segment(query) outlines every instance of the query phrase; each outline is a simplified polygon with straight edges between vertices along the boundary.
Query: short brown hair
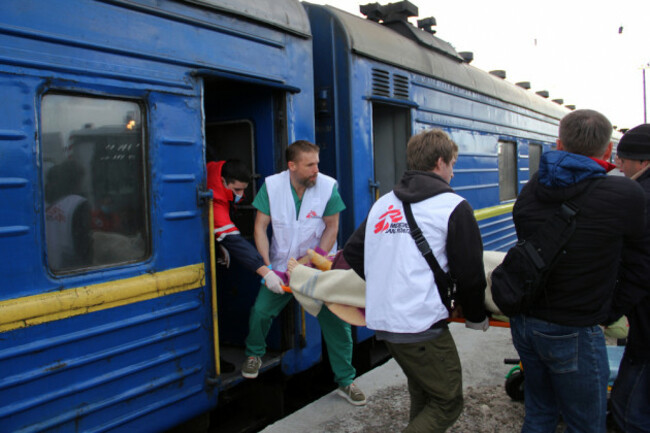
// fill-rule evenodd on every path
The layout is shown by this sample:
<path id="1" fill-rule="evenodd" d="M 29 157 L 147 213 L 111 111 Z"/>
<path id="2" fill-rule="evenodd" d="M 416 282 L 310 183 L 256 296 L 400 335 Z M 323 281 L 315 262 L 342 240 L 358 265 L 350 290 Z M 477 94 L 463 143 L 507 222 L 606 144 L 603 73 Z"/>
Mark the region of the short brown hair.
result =
<path id="1" fill-rule="evenodd" d="M 595 110 L 583 109 L 576 110 L 568 114 L 561 119 L 559 129 L 559 137 L 562 144 L 567 152 L 584 155 L 590 157 L 601 157 L 607 149 L 612 133 L 612 126 L 609 120 L 603 115 Z"/>
<path id="2" fill-rule="evenodd" d="M 407 158 L 407 165 L 410 170 L 430 171 L 434 169 L 437 165 L 439 158 L 442 158 L 445 163 L 449 164 L 458 154 L 458 146 L 445 132 L 440 129 L 431 129 L 419 133 L 411 137 L 408 142 L 406 154 Z"/>
<path id="3" fill-rule="evenodd" d="M 293 143 L 287 147 L 285 156 L 287 162 L 295 162 L 298 160 L 301 153 L 314 152 L 318 153 L 320 149 L 317 145 L 306 140 L 298 140 Z"/>

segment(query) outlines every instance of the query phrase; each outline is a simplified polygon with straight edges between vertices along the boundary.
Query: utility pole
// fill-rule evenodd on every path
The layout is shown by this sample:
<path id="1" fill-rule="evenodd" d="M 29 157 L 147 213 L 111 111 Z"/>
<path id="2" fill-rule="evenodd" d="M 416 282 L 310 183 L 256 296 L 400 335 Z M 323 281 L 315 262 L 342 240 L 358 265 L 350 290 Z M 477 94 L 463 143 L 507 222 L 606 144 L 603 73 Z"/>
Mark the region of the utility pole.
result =
<path id="1" fill-rule="evenodd" d="M 647 114 L 646 93 L 646 69 L 650 68 L 650 62 L 649 62 L 645 64 L 647 65 L 643 65 L 641 69 L 642 69 L 643 94 L 643 102 L 644 120 L 644 124 L 647 123 Z"/>
<path id="2" fill-rule="evenodd" d="M 646 66 L 644 66 L 642 70 L 643 72 L 643 123 L 648 123 L 648 117 L 646 108 L 645 97 L 645 74 Z"/>

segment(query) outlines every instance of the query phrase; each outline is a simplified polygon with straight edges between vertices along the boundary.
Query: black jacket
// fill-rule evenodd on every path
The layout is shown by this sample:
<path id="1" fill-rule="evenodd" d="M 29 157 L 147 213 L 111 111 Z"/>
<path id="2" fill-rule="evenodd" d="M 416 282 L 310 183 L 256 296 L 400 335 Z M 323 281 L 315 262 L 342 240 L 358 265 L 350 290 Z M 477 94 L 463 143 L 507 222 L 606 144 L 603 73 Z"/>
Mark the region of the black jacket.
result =
<path id="1" fill-rule="evenodd" d="M 462 201 L 451 214 L 448 223 L 447 254 L 450 273 L 457 281 L 457 301 L 462 306 L 464 316 L 472 322 L 482 322 L 486 316 L 484 305 L 484 299 L 486 283 L 483 262 L 483 251 L 481 235 L 471 207 L 467 201 Z M 439 176 L 433 173 L 418 171 L 407 171 L 393 191 L 397 197 L 404 202 L 413 203 L 419 202 L 445 192 L 453 192 L 452 188 Z M 344 247 L 343 254 L 345 259 L 358 275 L 365 279 L 364 268 L 364 249 L 366 221 L 364 221 L 355 231 Z"/>
<path id="2" fill-rule="evenodd" d="M 615 294 L 612 319 L 616 319 L 622 314 L 627 315 L 630 326 L 626 351 L 626 355 L 635 360 L 650 361 L 650 170 L 646 170 L 637 180 L 644 190 L 646 198 L 646 221 L 645 230 L 640 239 L 643 255 L 634 255 L 629 259 L 634 262 L 631 265 L 638 274 L 645 276 L 644 285 L 634 285 L 634 278 L 627 278 L 625 272 L 621 272 L 621 279 Z"/>
<path id="3" fill-rule="evenodd" d="M 578 195 L 596 178 L 604 179 L 581 202 L 576 228 L 555 268 L 551 271 L 544 295 L 536 303 L 528 315 L 554 323 L 570 326 L 593 326 L 604 322 L 608 319 L 613 294 L 619 272 L 619 263 L 624 276 L 636 285 L 644 278 L 638 270 L 630 266 L 629 257 L 638 257 L 639 239 L 645 222 L 643 192 L 637 183 L 621 176 L 606 176 L 605 169 L 592 159 L 582 156 L 559 151 L 544 153 L 540 165 L 540 171 L 523 188 L 514 206 L 513 217 L 519 240 L 527 239 L 558 209 L 561 203 Z"/>

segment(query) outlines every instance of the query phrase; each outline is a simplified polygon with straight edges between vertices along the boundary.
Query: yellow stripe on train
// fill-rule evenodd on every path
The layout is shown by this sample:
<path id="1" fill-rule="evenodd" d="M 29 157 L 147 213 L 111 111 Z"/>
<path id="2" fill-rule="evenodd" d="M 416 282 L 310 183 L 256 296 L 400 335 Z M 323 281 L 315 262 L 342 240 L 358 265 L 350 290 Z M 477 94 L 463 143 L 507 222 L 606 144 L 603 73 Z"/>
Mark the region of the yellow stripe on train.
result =
<path id="1" fill-rule="evenodd" d="M 202 263 L 151 274 L 147 274 L 132 278 L 69 289 L 58 292 L 42 294 L 0 302 L 0 332 L 3 332 L 58 320 L 156 298 L 205 286 L 205 270 Z M 473 211 L 478 221 L 505 214 L 512 211 L 514 202 Z"/>
<path id="2" fill-rule="evenodd" d="M 134 303 L 194 289 L 205 285 L 205 266 L 201 263 L 151 274 L 147 274 L 131 278 L 69 289 L 57 292 L 42 294 L 4 301 L 0 302 L 0 332 L 22 328 Z"/>
<path id="3" fill-rule="evenodd" d="M 476 210 L 474 211 L 474 215 L 477 221 L 479 221 L 512 212 L 514 202 L 510 203 L 495 206 Z"/>

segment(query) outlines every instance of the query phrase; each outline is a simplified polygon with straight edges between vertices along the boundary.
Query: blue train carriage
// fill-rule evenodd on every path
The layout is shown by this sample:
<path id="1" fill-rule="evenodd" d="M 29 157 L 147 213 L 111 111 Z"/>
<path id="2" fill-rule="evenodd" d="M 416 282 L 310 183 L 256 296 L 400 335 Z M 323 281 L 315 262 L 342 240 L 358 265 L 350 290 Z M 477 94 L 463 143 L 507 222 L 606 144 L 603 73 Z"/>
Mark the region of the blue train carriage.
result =
<path id="1" fill-rule="evenodd" d="M 0 432 L 110 431 L 161 431 L 214 408 L 221 394 L 240 380 L 217 372 L 218 353 L 227 358 L 229 344 L 242 356 L 249 309 L 260 284 L 257 280 L 222 276 L 218 307 L 220 334 L 213 322 L 207 197 L 205 160 L 240 157 L 262 178 L 280 169 L 286 143 L 299 138 L 314 139 L 312 64 L 310 26 L 303 7 L 295 0 L 157 0 L 5 0 L 0 9 L 0 217 Z M 277 353 L 284 351 L 283 370 L 290 375 L 320 361 L 320 336 L 315 319 L 305 325 L 297 320 L 273 331 L 270 341 Z M 252 235 L 252 209 L 244 207 L 239 217 L 245 235 Z M 304 348 L 298 344 L 302 328 L 306 331 Z M 247 195 L 252 197 L 258 185 L 252 185 Z"/>
<path id="2" fill-rule="evenodd" d="M 314 45 L 317 141 L 323 149 L 321 158 L 323 169 L 337 173 L 344 199 L 350 205 L 342 220 L 343 238 L 347 237 L 364 218 L 376 198 L 391 190 L 406 168 L 405 144 L 411 135 L 428 128 L 443 128 L 459 146 L 460 154 L 451 185 L 468 200 L 477 212 L 485 249 L 506 251 L 516 240 L 511 215 L 511 209 L 518 192 L 538 167 L 540 154 L 554 147 L 559 121 L 570 109 L 546 99 L 547 93 L 536 94 L 501 78 L 474 67 L 449 44 L 433 34 L 434 18 L 419 20 L 419 28 L 409 23 L 406 18 L 418 15 L 418 8 L 407 1 L 385 5 L 371 4 L 360 7 L 367 20 L 329 6 L 305 4 L 311 22 Z"/>

